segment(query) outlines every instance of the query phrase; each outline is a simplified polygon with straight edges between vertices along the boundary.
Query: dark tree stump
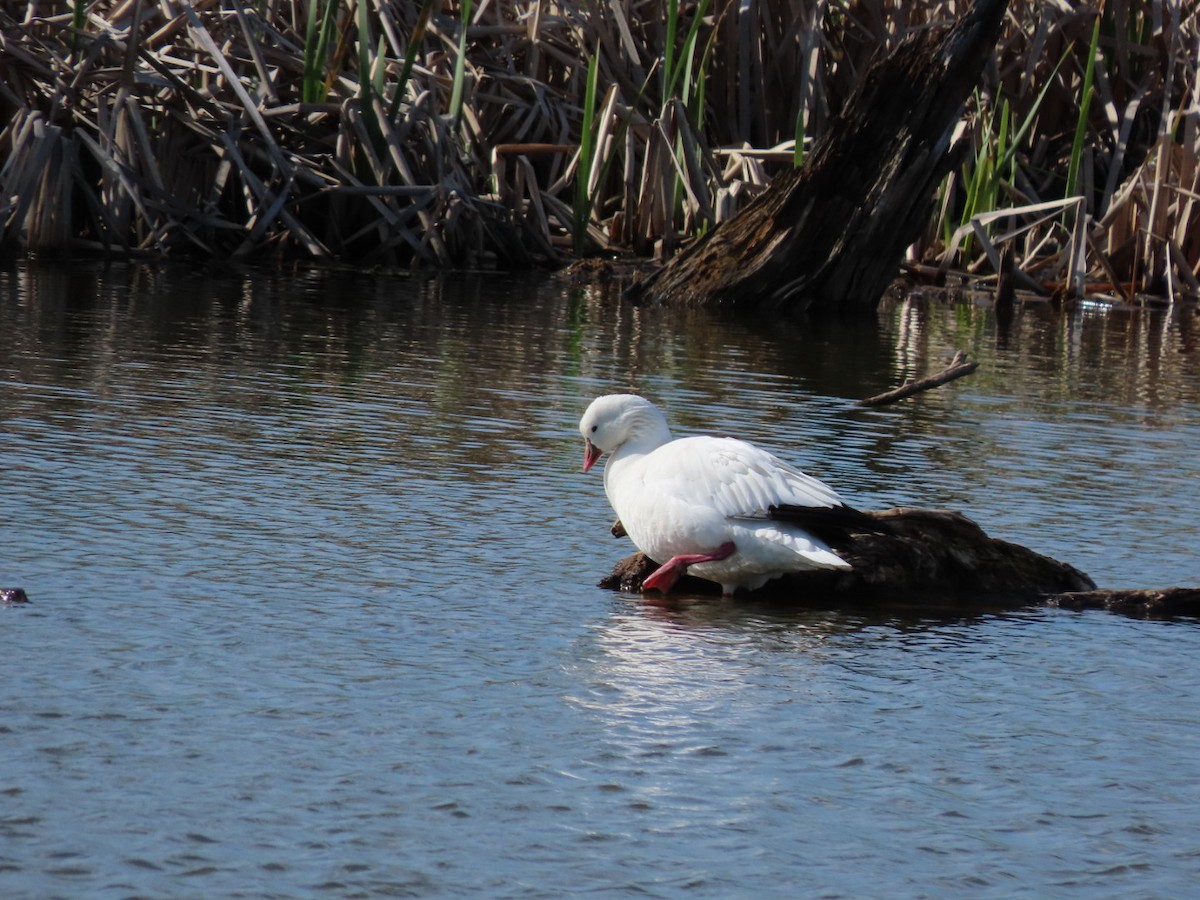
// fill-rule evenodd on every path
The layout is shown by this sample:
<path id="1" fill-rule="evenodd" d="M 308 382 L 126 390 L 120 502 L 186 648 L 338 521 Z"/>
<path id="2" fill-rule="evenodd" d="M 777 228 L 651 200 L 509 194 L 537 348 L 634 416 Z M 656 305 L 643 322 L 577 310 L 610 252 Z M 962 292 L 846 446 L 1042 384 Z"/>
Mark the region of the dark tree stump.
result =
<path id="1" fill-rule="evenodd" d="M 834 548 L 853 568 L 847 571 L 823 570 L 790 575 L 767 583 L 754 596 L 783 600 L 798 606 L 835 607 L 845 605 L 898 605 L 947 608 L 1018 607 L 1057 593 L 1094 591 L 1095 585 L 1087 575 L 1071 566 L 1011 543 L 989 537 L 979 526 L 960 513 L 904 508 L 868 513 L 891 526 L 890 534 L 850 534 Z M 600 582 L 601 586 L 635 593 L 656 565 L 639 552 L 620 562 L 612 574 Z M 720 593 L 718 585 L 690 576 L 680 580 L 674 590 L 681 593 Z"/>
<path id="2" fill-rule="evenodd" d="M 896 278 L 904 251 L 927 225 L 935 190 L 958 158 L 950 141 L 963 107 L 992 52 L 1004 17 L 1008 0 L 978 0 L 970 12 L 952 27 L 914 33 L 870 69 L 861 92 L 850 100 L 812 150 L 801 169 L 779 175 L 763 195 L 660 270 L 630 287 L 626 295 L 635 302 L 755 309 L 765 312 L 873 310 L 888 285 Z"/>
<path id="3" fill-rule="evenodd" d="M 961 513 L 902 508 L 867 513 L 889 524 L 891 533 L 849 535 L 834 547 L 854 568 L 849 571 L 821 571 L 785 576 L 743 596 L 796 608 L 877 608 L 915 610 L 930 613 L 968 614 L 1042 606 L 1104 610 L 1142 618 L 1200 617 L 1200 588 L 1130 589 L 1099 590 L 1088 576 L 1076 568 L 1015 544 L 993 538 Z M 618 563 L 613 572 L 599 583 L 601 587 L 633 593 L 640 592 L 643 581 L 658 565 L 637 552 Z M 688 576 L 677 581 L 672 593 L 720 594 L 717 584 Z"/>

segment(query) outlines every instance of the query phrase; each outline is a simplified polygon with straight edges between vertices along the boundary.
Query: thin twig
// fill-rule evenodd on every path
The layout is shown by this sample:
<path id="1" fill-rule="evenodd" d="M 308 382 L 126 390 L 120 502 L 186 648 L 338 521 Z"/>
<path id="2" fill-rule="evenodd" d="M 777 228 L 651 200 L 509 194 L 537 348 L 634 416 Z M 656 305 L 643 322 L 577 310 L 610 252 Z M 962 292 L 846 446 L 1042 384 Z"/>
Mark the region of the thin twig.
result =
<path id="1" fill-rule="evenodd" d="M 857 405 L 863 407 L 874 407 L 893 404 L 915 394 L 929 390 L 970 374 L 978 368 L 978 363 L 967 363 L 965 353 L 958 350 L 948 367 L 936 374 L 916 381 L 908 381 L 899 388 L 858 401 Z"/>

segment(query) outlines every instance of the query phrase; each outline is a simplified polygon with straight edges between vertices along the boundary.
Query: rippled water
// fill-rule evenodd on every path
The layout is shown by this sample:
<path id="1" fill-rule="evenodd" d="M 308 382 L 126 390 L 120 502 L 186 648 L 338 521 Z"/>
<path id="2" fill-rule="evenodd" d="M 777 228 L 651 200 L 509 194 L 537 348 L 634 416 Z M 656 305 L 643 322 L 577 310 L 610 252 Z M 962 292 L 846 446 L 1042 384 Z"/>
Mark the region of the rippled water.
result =
<path id="1" fill-rule="evenodd" d="M 0 274 L 0 585 L 23 585 L 34 602 L 0 609 L 5 688 L 0 701 L 0 895 L 7 897 L 565 896 L 1185 896 L 1200 876 L 1199 624 L 1038 610 L 969 619 L 787 610 L 701 598 L 656 604 L 592 587 L 628 546 L 611 538 L 600 476 L 581 474 L 576 418 L 593 394 L 632 387 L 664 402 L 680 430 L 737 431 L 821 474 L 861 507 L 907 504 L 963 509 L 991 532 L 1077 564 L 1107 587 L 1200 583 L 1195 507 L 1200 481 L 1200 359 L 1194 314 L 1023 311 L 1005 335 L 983 310 L 910 301 L 886 310 L 878 322 L 763 327 L 621 307 L 606 290 L 495 276 L 438 281 L 380 275 L 20 267 Z M 984 363 L 977 375 L 898 407 L 859 411 L 851 401 L 923 372 L 960 346 Z"/>

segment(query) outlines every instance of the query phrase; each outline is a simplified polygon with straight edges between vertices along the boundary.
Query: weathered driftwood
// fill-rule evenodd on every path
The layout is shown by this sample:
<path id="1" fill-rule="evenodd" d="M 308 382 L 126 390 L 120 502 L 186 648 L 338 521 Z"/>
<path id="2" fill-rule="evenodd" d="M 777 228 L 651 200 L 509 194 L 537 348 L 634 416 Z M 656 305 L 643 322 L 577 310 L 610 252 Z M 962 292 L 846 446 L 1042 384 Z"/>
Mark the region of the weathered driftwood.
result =
<path id="1" fill-rule="evenodd" d="M 849 535 L 836 549 L 854 567 L 848 571 L 820 571 L 786 576 L 769 583 L 751 596 L 808 608 L 878 607 L 967 612 L 1049 605 L 1075 609 L 1105 609 L 1138 616 L 1200 615 L 1200 589 L 1178 588 L 1163 590 L 1098 590 L 1092 580 L 1078 569 L 1015 544 L 989 537 L 980 527 L 959 512 L 898 508 L 869 513 L 890 525 L 893 533 Z M 656 565 L 638 552 L 618 563 L 613 572 L 599 583 L 601 587 L 639 593 L 643 581 Z M 718 585 L 687 576 L 675 584 L 674 593 L 719 594 Z"/>
<path id="2" fill-rule="evenodd" d="M 952 27 L 913 33 L 871 68 L 861 91 L 850 100 L 808 156 L 802 168 L 780 175 L 759 198 L 659 271 L 628 288 L 627 296 L 635 302 L 756 309 L 769 312 L 787 309 L 820 311 L 871 310 L 898 273 L 903 254 L 927 223 L 935 190 L 958 157 L 950 142 L 963 107 L 993 49 L 1007 6 L 1007 0 L 978 0 L 970 12 Z"/>
<path id="3" fill-rule="evenodd" d="M 958 351 L 952 359 L 949 365 L 940 372 L 915 381 L 909 381 L 895 389 L 858 401 L 856 405 L 864 407 L 874 407 L 893 404 L 913 395 L 938 387 L 949 382 L 973 373 L 978 367 L 978 363 L 967 363 L 965 353 Z"/>

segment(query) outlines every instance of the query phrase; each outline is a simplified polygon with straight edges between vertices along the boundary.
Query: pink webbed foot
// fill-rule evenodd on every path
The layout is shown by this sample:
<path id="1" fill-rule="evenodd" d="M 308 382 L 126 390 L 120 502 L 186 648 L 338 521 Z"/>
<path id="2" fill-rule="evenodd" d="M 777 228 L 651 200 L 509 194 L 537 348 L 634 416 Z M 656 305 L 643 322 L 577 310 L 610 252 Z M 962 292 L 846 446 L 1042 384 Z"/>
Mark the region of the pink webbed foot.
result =
<path id="1" fill-rule="evenodd" d="M 642 586 L 643 590 L 656 590 L 667 593 L 674 584 L 687 570 L 689 566 L 700 563 L 725 559 L 736 551 L 735 542 L 727 541 L 711 554 L 685 554 L 674 556 L 645 579 Z"/>

